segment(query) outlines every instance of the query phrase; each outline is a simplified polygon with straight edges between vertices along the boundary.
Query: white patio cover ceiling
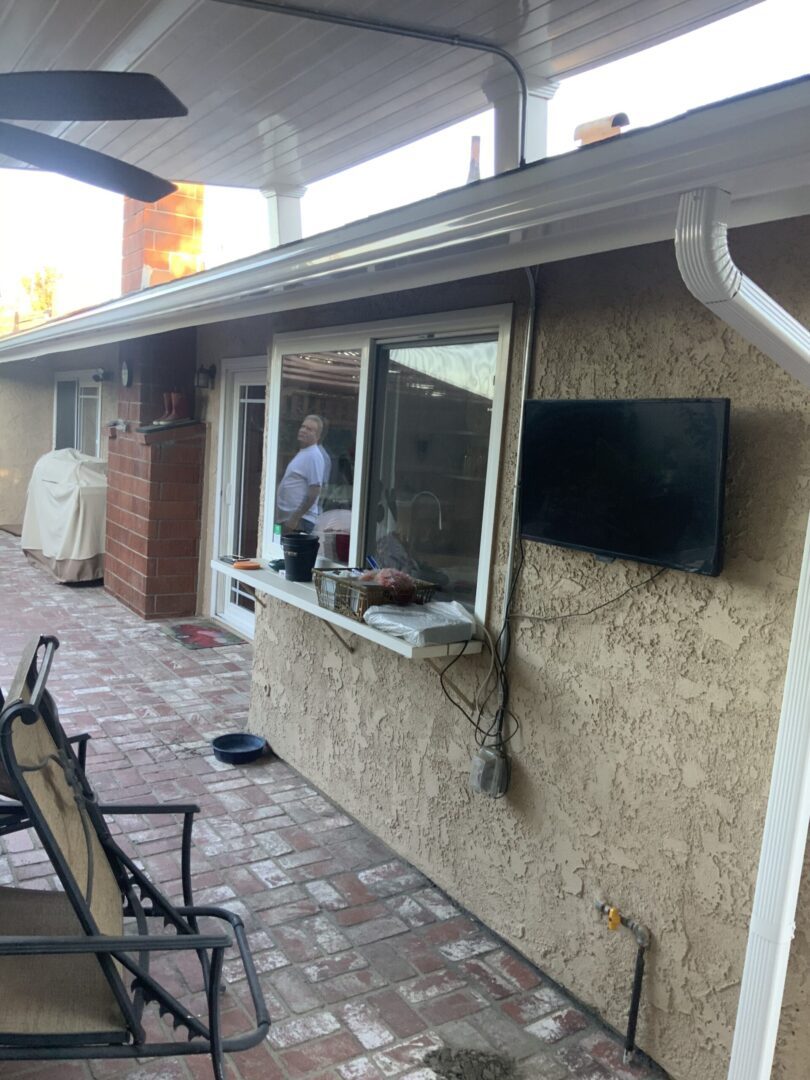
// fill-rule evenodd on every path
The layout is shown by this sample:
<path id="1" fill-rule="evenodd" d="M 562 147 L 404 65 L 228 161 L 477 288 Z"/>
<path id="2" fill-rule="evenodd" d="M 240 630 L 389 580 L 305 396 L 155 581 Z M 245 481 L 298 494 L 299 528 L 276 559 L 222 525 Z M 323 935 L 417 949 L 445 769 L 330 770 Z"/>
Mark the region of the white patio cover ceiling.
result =
<path id="1" fill-rule="evenodd" d="M 135 293 L 0 340 L 0 364 L 187 327 L 384 294 L 673 238 L 681 193 L 711 186 L 730 193 L 728 224 L 733 227 L 810 214 L 810 80 L 809 76 L 697 110 L 675 119 L 359 221 L 207 271 Z"/>
<path id="2" fill-rule="evenodd" d="M 29 126 L 113 155 L 170 179 L 258 188 L 307 184 L 476 113 L 515 89 L 516 80 L 505 61 L 482 53 L 256 11 L 210 0 L 0 0 L 0 72 L 56 68 L 147 71 L 160 76 L 190 109 L 188 117 L 173 120 L 106 123 L 42 123 Z M 525 69 L 531 87 L 587 69 L 670 38 L 751 5 L 757 0 L 438 0 L 310 0 L 321 9 L 484 38 L 511 51 Z M 0 156 L 0 168 L 19 164 Z"/>

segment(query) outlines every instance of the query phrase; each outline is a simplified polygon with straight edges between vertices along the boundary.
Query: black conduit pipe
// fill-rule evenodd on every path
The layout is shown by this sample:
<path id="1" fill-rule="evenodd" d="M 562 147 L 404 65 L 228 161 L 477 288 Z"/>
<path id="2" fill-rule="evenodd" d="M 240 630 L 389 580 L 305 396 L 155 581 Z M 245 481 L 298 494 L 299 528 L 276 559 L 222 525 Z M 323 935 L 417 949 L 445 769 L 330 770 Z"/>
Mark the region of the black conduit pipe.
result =
<path id="1" fill-rule="evenodd" d="M 503 47 L 485 39 L 477 38 L 438 29 L 391 22 L 376 18 L 370 18 L 271 0 L 218 0 L 221 2 L 265 12 L 295 17 L 358 29 L 367 30 L 485 52 L 503 59 L 512 69 L 518 81 L 520 104 L 519 133 L 519 167 L 525 166 L 525 154 L 528 101 L 528 86 L 525 74 L 518 60 Z"/>
<path id="2" fill-rule="evenodd" d="M 624 1047 L 623 1060 L 625 1064 L 632 1063 L 636 1051 L 635 1040 L 645 965 L 645 954 L 650 945 L 651 937 L 649 930 L 632 918 L 622 915 L 618 909 L 598 899 L 595 903 L 598 912 L 607 916 L 609 930 L 616 930 L 621 924 L 633 933 L 638 946 Z"/>
<path id="3" fill-rule="evenodd" d="M 630 1007 L 623 1057 L 624 1063 L 632 1062 L 635 1052 L 635 1038 L 645 964 L 645 946 L 639 945 L 637 953 Z"/>

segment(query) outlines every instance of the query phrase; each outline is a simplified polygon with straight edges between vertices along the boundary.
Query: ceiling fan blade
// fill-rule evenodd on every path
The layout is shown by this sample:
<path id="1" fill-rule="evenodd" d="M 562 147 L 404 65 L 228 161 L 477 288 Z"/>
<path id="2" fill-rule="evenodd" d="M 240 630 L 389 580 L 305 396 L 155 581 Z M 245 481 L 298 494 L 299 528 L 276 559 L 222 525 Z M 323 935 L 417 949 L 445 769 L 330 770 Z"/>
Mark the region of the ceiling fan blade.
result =
<path id="1" fill-rule="evenodd" d="M 0 117 L 11 120 L 52 121 L 93 121 L 162 118 L 187 115 L 188 109 L 159 79 L 147 73 L 95 71 L 31 71 L 0 74 Z"/>
<path id="2" fill-rule="evenodd" d="M 175 185 L 146 171 L 104 154 L 42 133 L 0 122 L 0 153 L 46 170 L 51 171 L 149 203 L 154 202 L 176 190 Z"/>

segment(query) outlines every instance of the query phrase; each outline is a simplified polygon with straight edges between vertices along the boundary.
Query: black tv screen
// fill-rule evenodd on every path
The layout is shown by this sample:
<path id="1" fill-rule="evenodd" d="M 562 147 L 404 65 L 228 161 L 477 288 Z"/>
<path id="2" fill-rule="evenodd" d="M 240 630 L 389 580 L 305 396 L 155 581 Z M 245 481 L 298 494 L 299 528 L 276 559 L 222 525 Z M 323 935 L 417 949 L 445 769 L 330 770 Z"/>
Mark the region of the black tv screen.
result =
<path id="1" fill-rule="evenodd" d="M 722 533 L 729 399 L 655 399 L 651 400 L 530 400 L 525 403 L 524 434 L 521 467 L 521 535 L 527 539 L 709 575 L 718 575 L 722 567 Z"/>

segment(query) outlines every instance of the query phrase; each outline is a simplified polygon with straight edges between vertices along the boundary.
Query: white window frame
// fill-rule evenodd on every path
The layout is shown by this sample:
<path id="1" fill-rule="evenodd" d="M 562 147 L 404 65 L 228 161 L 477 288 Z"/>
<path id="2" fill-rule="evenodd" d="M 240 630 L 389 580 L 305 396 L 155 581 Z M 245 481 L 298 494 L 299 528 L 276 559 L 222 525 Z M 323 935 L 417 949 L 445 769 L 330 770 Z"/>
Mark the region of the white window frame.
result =
<path id="1" fill-rule="evenodd" d="M 222 549 L 221 536 L 224 522 L 223 507 L 224 487 L 230 480 L 230 475 L 226 475 L 226 463 L 233 451 L 233 432 L 231 424 L 233 417 L 233 398 L 235 375 L 255 373 L 257 383 L 266 382 L 268 369 L 268 353 L 224 358 L 219 363 L 220 392 L 219 397 L 216 493 L 213 538 L 213 553 L 217 559 Z M 215 572 L 212 579 L 210 602 L 210 615 L 221 620 L 253 640 L 255 633 L 255 618 L 244 612 L 241 620 L 236 612 L 229 612 L 226 600 L 231 575 Z"/>
<path id="2" fill-rule="evenodd" d="M 358 349 L 361 357 L 349 565 L 357 565 L 365 542 L 367 508 L 365 502 L 369 488 L 371 446 L 370 442 L 373 381 L 371 360 L 378 347 L 424 341 L 439 343 L 445 338 L 451 340 L 479 335 L 497 335 L 496 366 L 482 518 L 482 525 L 474 610 L 478 620 L 485 621 L 489 594 L 510 345 L 512 320 L 512 305 L 500 305 L 491 307 L 277 335 L 271 346 L 267 407 L 264 508 L 261 542 L 262 559 L 273 560 L 282 557 L 281 547 L 273 539 L 281 398 L 282 358 L 285 354 Z"/>
<path id="3" fill-rule="evenodd" d="M 57 383 L 62 382 L 75 382 L 77 386 L 77 415 L 75 421 L 75 435 L 78 435 L 79 428 L 78 405 L 80 395 L 82 388 L 98 388 L 98 415 L 96 429 L 96 458 L 101 457 L 101 427 L 103 383 L 93 379 L 94 369 L 75 371 L 55 372 L 53 408 L 52 435 L 51 444 L 55 448 L 57 432 Z"/>

